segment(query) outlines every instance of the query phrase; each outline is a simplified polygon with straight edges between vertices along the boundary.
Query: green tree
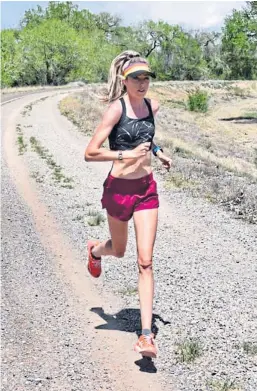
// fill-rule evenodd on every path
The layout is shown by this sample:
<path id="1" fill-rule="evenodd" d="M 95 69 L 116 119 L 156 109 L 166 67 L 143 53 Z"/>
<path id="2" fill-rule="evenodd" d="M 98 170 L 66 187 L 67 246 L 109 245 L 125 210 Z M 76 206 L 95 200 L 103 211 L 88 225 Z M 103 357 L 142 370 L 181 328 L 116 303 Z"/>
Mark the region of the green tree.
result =
<path id="1" fill-rule="evenodd" d="M 18 31 L 11 29 L 6 29 L 1 32 L 1 86 L 4 87 L 16 85 L 18 84 L 19 76 L 18 68 L 17 63 L 17 58 L 16 54 L 17 50 L 17 45 Z"/>
<path id="2" fill-rule="evenodd" d="M 73 16 L 76 11 L 78 10 L 78 6 L 73 4 L 72 2 L 66 1 L 67 2 L 50 1 L 48 6 L 46 9 L 45 14 L 47 19 L 54 19 L 63 21 L 67 23 L 72 23 Z"/>
<path id="3" fill-rule="evenodd" d="M 192 80 L 200 78 L 208 74 L 207 65 L 202 52 L 201 47 L 196 39 L 192 37 L 189 33 L 184 32 L 180 26 L 173 26 L 161 21 L 157 22 L 149 21 L 145 21 L 134 28 L 130 27 L 120 27 L 117 31 L 114 42 L 123 49 L 134 49 L 148 59 L 153 68 L 157 73 L 159 79 L 164 80 L 176 79 L 181 80 L 188 78 Z"/>
<path id="4" fill-rule="evenodd" d="M 76 32 L 67 23 L 56 20 L 45 20 L 39 25 L 33 28 L 25 28 L 20 34 L 17 56 L 19 62 L 20 84 L 45 84 L 58 85 L 64 83 L 67 75 L 77 66 L 78 56 L 78 45 Z"/>
<path id="5" fill-rule="evenodd" d="M 224 78 L 227 72 L 228 67 L 221 55 L 221 33 L 217 32 L 194 31 L 190 34 L 197 40 L 203 54 L 203 57 L 206 62 L 208 69 L 209 78 L 213 79 L 220 78 Z"/>
<path id="6" fill-rule="evenodd" d="M 50 2 L 46 10 L 39 7 L 35 10 L 26 11 L 21 23 L 21 29 L 19 39 L 15 44 L 16 68 L 17 84 L 21 85 L 28 84 L 46 84 L 57 85 L 78 79 L 82 79 L 90 82 L 107 80 L 109 65 L 113 57 L 119 53 L 119 47 L 112 43 L 112 35 L 118 27 L 119 19 L 107 13 L 95 15 L 86 10 L 78 11 L 78 7 L 70 2 Z M 12 66 L 11 55 L 11 50 L 8 56 L 4 55 L 5 69 Z M 7 81 L 7 71 L 5 70 L 4 75 L 7 85 L 14 85 L 14 81 L 9 77 Z M 6 45 L 2 45 L 2 50 L 8 51 L 11 46 L 7 41 L 6 33 Z"/>
<path id="7" fill-rule="evenodd" d="M 21 30 L 22 29 L 28 26 L 32 27 L 32 28 L 37 26 L 45 19 L 46 15 L 46 14 L 42 7 L 38 5 L 36 9 L 34 9 L 26 11 L 20 23 Z"/>
<path id="8" fill-rule="evenodd" d="M 186 79 L 193 80 L 197 80 L 206 77 L 208 73 L 206 61 L 204 60 L 202 51 L 200 46 L 196 39 L 186 32 L 179 26 L 172 26 L 163 22 L 158 22 L 158 25 L 151 22 L 148 26 L 152 28 L 150 35 L 152 37 L 151 50 L 151 61 L 161 80 L 182 80 Z"/>
<path id="9" fill-rule="evenodd" d="M 231 16 L 228 16 L 225 20 L 225 25 L 223 29 L 222 46 L 222 55 L 229 67 L 229 71 L 227 77 L 231 79 L 257 79 L 257 6 L 257 2 L 248 2 L 246 8 L 240 11 L 234 10 Z"/>
<path id="10" fill-rule="evenodd" d="M 92 31 L 93 30 L 98 29 L 103 31 L 107 34 L 113 33 L 116 27 L 118 27 L 120 22 L 120 18 L 112 15 L 106 12 L 98 13 L 100 14 L 95 15 L 91 13 L 86 9 L 78 10 L 78 6 L 69 1 L 63 2 L 54 1 L 50 1 L 47 8 L 44 9 L 38 5 L 36 9 L 26 11 L 21 23 L 21 28 L 28 27 L 34 27 L 39 24 L 46 20 L 54 19 L 62 21 L 67 23 L 77 31 L 88 30 Z"/>
<path id="11" fill-rule="evenodd" d="M 108 77 L 108 72 L 112 59 L 121 51 L 116 46 L 109 43 L 106 39 L 104 31 L 96 30 L 90 32 L 85 30 L 79 34 L 77 40 L 78 56 L 77 67 L 70 71 L 66 78 L 66 81 L 78 80 L 79 79 L 88 82 L 106 82 Z"/>
<path id="12" fill-rule="evenodd" d="M 98 29 L 103 31 L 107 34 L 111 34 L 111 33 L 115 32 L 116 28 L 119 27 L 121 20 L 119 17 L 115 16 L 112 15 L 106 12 L 102 12 L 97 15 L 94 15 L 95 24 Z"/>
<path id="13" fill-rule="evenodd" d="M 56 85 L 79 79 L 91 82 L 99 82 L 106 81 L 109 67 L 113 57 L 123 50 L 130 49 L 135 50 L 148 59 L 153 69 L 157 73 L 159 80 L 196 80 L 208 78 L 244 78 L 248 79 L 257 78 L 257 2 L 247 2 L 246 7 L 240 11 L 234 11 L 226 19 L 222 34 L 211 32 L 186 32 L 180 26 L 172 25 L 162 21 L 155 22 L 148 20 L 134 26 L 122 26 L 120 18 L 105 12 L 96 15 L 85 9 L 79 11 L 78 6 L 69 1 L 62 2 L 50 1 L 45 9 L 39 6 L 35 9 L 26 11 L 20 23 L 20 31 L 10 30 L 4 30 L 1 37 L 2 71 L 1 75 L 2 85 L 47 84 Z"/>

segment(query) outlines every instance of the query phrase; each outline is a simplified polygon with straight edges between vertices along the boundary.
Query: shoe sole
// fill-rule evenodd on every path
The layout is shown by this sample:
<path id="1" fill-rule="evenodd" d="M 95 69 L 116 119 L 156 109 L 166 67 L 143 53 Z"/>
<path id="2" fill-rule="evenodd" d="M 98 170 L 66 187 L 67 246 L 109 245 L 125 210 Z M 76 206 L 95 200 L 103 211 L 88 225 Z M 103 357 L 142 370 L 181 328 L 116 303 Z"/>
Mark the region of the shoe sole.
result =
<path id="1" fill-rule="evenodd" d="M 143 350 L 138 347 L 135 347 L 134 350 L 138 353 L 142 355 L 144 357 L 156 358 L 157 357 L 157 353 L 155 353 L 152 351 Z"/>
<path id="2" fill-rule="evenodd" d="M 156 358 L 157 356 L 155 353 L 151 352 L 147 352 L 141 351 L 140 353 L 143 357 Z"/>

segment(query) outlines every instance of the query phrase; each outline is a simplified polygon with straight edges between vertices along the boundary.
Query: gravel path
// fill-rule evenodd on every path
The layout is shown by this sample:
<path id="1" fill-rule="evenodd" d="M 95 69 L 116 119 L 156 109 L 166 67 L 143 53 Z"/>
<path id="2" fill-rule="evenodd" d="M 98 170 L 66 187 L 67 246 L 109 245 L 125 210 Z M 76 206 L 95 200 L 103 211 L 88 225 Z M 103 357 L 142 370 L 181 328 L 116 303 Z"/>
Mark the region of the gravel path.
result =
<path id="1" fill-rule="evenodd" d="M 2 194 L 3 215 L 2 224 L 2 252 L 3 256 L 2 265 L 3 292 L 2 303 L 2 339 L 3 343 L 2 384 L 2 390 L 33 390 L 37 389 L 52 390 L 69 390 L 72 384 L 74 390 L 81 390 L 80 383 L 86 379 L 90 389 L 93 382 L 91 374 L 94 364 L 90 359 L 90 353 L 85 349 L 81 349 L 80 340 L 84 341 L 85 345 L 89 346 L 90 342 L 83 325 L 70 308 L 70 300 L 66 293 L 67 289 L 57 278 L 53 261 L 42 245 L 39 237 L 35 232 L 33 218 L 28 208 L 19 197 L 4 165 L 3 164 L 2 179 L 3 183 Z"/>
<path id="2" fill-rule="evenodd" d="M 243 350 L 243 342 L 257 343 L 257 266 L 256 257 L 257 231 L 255 226 L 236 220 L 216 206 L 175 191 L 169 192 L 163 187 L 162 176 L 156 173 L 161 202 L 159 225 L 154 257 L 156 285 L 154 308 L 154 327 L 158 332 L 159 358 L 146 367 L 139 362 L 141 372 L 153 380 L 149 372 L 157 372 L 154 379 L 167 390 L 182 391 L 218 391 L 224 381 L 235 382 L 235 389 L 246 391 L 257 391 L 257 358 Z M 110 389 L 118 390 L 109 379 L 110 388 L 106 388 L 106 378 L 101 379 L 102 388 L 97 388 L 95 378 L 91 375 L 92 363 L 86 352 L 77 348 L 76 339 L 90 346 L 92 342 L 81 328 L 72 308 L 72 317 L 67 306 L 67 284 L 60 280 L 57 284 L 51 258 L 44 249 L 34 230 L 30 212 L 18 197 L 6 171 L 3 182 L 3 215 L 8 217 L 3 224 L 3 252 L 5 260 L 3 273 L 6 302 L 3 313 L 4 335 L 7 350 L 6 365 L 11 365 L 12 360 L 22 360 L 27 371 L 27 387 L 58 391 L 58 376 L 63 382 L 61 390 L 80 390 L 86 378 L 88 382 L 87 390 Z M 62 228 L 69 243 L 85 263 L 85 241 L 91 237 L 105 239 L 109 234 L 106 220 L 99 226 L 88 226 L 88 212 L 92 210 L 101 212 L 100 202 L 103 182 L 110 168 L 110 163 L 91 164 L 83 162 L 83 155 L 87 140 L 58 110 L 58 103 L 63 96 L 59 93 L 42 100 L 31 97 L 36 103 L 16 118 L 17 134 L 22 135 L 26 150 L 17 159 L 28 168 L 33 183 L 39 191 L 40 200 Z M 140 328 L 138 299 L 136 290 L 137 280 L 135 237 L 132 222 L 126 256 L 121 260 L 105 258 L 103 276 L 91 284 L 102 299 L 103 304 L 91 311 L 98 320 L 97 330 L 99 338 L 106 332 L 117 329 L 124 340 L 136 341 L 136 333 Z M 201 355 L 192 363 L 180 362 L 176 347 L 186 339 L 197 339 L 201 348 Z M 62 358 L 56 359 L 56 348 L 42 358 L 42 371 L 34 370 L 38 357 L 29 336 L 38 334 L 39 340 L 46 341 L 53 347 L 62 346 L 61 351 Z M 74 367 L 79 374 L 71 388 L 68 367 L 76 357 Z M 31 388 L 15 388 L 13 378 L 2 384 L 5 391 Z M 54 164 L 60 165 L 63 176 L 54 176 Z M 32 147 L 29 137 L 34 137 L 34 148 L 40 146 L 44 159 Z M 72 346 L 65 347 L 71 333 L 75 341 Z M 24 372 L 21 366 L 14 369 L 15 377 Z M 22 235 L 25 226 L 28 240 L 21 243 Z M 57 386 L 46 381 L 47 376 L 55 378 Z M 53 323 L 47 321 L 50 311 L 54 311 Z M 45 295 L 35 297 L 34 293 L 43 291 Z M 17 328 L 17 318 L 22 323 L 22 328 Z M 18 341 L 14 351 L 11 340 Z M 156 386 L 149 385 L 149 389 L 157 390 Z M 15 313 L 5 309 L 14 307 Z M 133 374 L 140 369 L 133 363 L 135 369 Z M 58 320 L 59 310 L 63 317 Z M 87 362 L 86 366 L 77 362 Z M 35 259 L 39 260 L 34 268 Z M 57 306 L 52 304 L 57 299 Z"/>

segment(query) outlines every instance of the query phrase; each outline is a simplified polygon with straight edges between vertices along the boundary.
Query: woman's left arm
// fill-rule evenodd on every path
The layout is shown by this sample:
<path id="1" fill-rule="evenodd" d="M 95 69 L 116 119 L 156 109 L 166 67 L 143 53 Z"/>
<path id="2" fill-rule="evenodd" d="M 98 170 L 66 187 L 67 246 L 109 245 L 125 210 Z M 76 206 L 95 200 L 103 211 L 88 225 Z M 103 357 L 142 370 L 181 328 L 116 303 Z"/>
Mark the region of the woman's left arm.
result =
<path id="1" fill-rule="evenodd" d="M 168 170 L 171 168 L 172 162 L 171 158 L 170 158 L 164 154 L 162 148 L 158 146 L 152 141 L 152 152 L 153 152 L 155 156 L 157 156 L 167 170 Z M 158 101 L 154 100 L 151 99 L 151 105 L 154 117 L 156 116 L 159 110 L 159 105 Z"/>

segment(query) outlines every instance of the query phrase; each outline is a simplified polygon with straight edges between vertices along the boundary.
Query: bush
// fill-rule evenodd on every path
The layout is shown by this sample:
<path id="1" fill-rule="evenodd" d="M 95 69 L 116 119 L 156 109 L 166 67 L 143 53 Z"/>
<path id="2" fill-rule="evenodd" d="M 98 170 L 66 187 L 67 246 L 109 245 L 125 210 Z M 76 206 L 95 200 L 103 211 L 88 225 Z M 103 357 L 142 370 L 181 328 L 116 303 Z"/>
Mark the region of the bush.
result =
<path id="1" fill-rule="evenodd" d="M 208 108 L 208 96 L 207 92 L 198 90 L 197 91 L 189 95 L 188 102 L 188 107 L 190 111 L 203 112 L 207 112 Z"/>

